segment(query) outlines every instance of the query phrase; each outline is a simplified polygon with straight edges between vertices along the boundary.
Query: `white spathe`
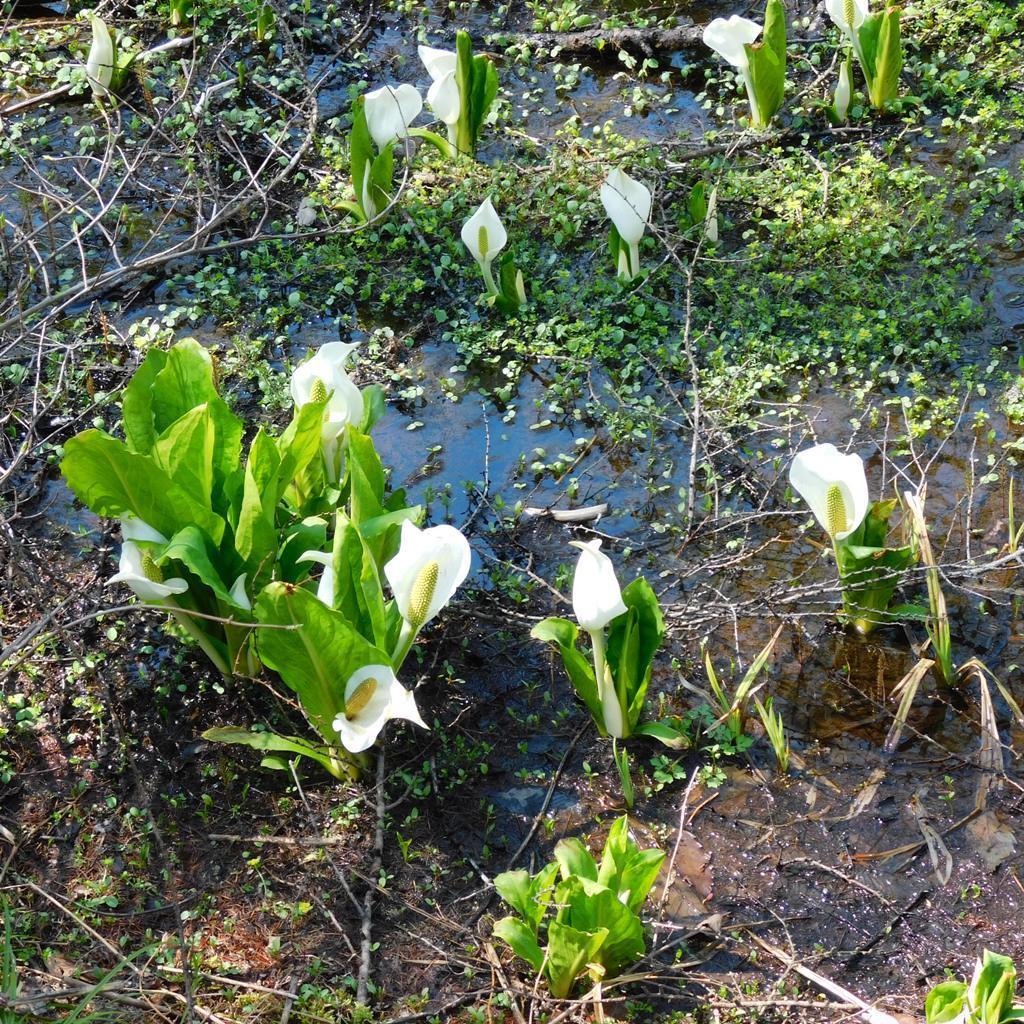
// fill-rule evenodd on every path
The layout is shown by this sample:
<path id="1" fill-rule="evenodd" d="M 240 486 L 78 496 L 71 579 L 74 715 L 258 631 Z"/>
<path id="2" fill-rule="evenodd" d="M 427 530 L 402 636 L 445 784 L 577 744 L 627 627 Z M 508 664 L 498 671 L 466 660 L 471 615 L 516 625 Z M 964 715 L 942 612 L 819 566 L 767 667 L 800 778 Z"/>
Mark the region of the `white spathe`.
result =
<path id="1" fill-rule="evenodd" d="M 598 693 L 602 711 L 602 717 L 605 730 L 610 737 L 617 739 L 623 738 L 625 734 L 625 719 L 609 666 L 602 662 L 603 678 L 598 687 Z"/>
<path id="2" fill-rule="evenodd" d="M 177 594 L 185 593 L 188 589 L 188 583 L 180 577 L 167 580 L 153 580 L 146 572 L 147 553 L 139 544 L 166 544 L 168 538 L 136 516 L 126 515 L 120 519 L 123 541 L 119 562 L 119 571 L 107 581 L 106 586 L 120 581 L 129 586 L 138 597 L 145 601 L 158 602 Z M 150 565 L 150 573 L 154 574 L 155 566 Z"/>
<path id="3" fill-rule="evenodd" d="M 252 606 L 246 592 L 245 586 L 247 574 L 242 572 L 235 581 L 229 591 L 232 601 L 238 606 L 246 611 L 250 611 Z"/>
<path id="4" fill-rule="evenodd" d="M 852 38 L 855 31 L 863 25 L 869 13 L 869 4 L 867 0 L 847 0 L 826 0 L 826 10 L 833 22 L 846 34 Z M 847 4 L 852 8 L 853 16 L 852 25 L 847 16 Z"/>
<path id="5" fill-rule="evenodd" d="M 399 551 L 384 565 L 384 572 L 404 621 L 417 630 L 433 619 L 450 600 L 469 573 L 471 558 L 469 543 L 460 531 L 448 524 L 421 529 L 407 519 L 402 524 Z"/>
<path id="6" fill-rule="evenodd" d="M 425 728 L 429 728 L 420 715 L 412 692 L 401 686 L 389 665 L 366 665 L 354 672 L 345 684 L 346 711 L 337 715 L 333 724 L 345 749 L 352 753 L 360 753 L 370 748 L 376 741 L 385 724 L 392 719 L 403 718 Z"/>
<path id="7" fill-rule="evenodd" d="M 572 596 L 573 610 L 579 624 L 590 633 L 601 632 L 610 621 L 627 612 L 612 562 L 601 550 L 602 540 L 597 539 L 587 542 L 571 540 L 570 545 L 579 549 L 580 553 L 573 579 Z M 602 703 L 603 697 L 604 680 L 597 680 L 602 689 Z"/>
<path id="8" fill-rule="evenodd" d="M 461 238 L 476 261 L 482 266 L 488 266 L 507 243 L 507 233 L 494 208 L 490 196 L 480 205 L 470 218 L 465 221 L 461 230 Z"/>
<path id="9" fill-rule="evenodd" d="M 297 408 L 314 401 L 313 396 L 318 380 L 329 396 L 325 410 L 322 437 L 325 442 L 333 441 L 347 425 L 359 425 L 363 415 L 363 398 L 361 392 L 348 376 L 346 365 L 351 354 L 357 345 L 339 342 L 330 342 L 321 346 L 311 358 L 298 366 L 292 373 L 290 384 L 290 394 Z"/>
<path id="10" fill-rule="evenodd" d="M 702 37 L 704 43 L 732 65 L 743 70 L 748 68 L 750 62 L 744 47 L 755 42 L 762 31 L 762 27 L 751 20 L 733 14 L 730 18 L 715 18 L 705 27 Z"/>
<path id="11" fill-rule="evenodd" d="M 448 74 L 456 72 L 457 62 L 457 52 L 421 45 L 418 48 L 418 54 L 433 82 L 437 82 Z"/>
<path id="12" fill-rule="evenodd" d="M 716 243 L 719 241 L 719 227 L 717 211 L 717 185 L 712 188 L 708 198 L 705 218 L 704 231 L 705 237 L 709 242 Z"/>
<path id="13" fill-rule="evenodd" d="M 461 112 L 461 99 L 454 70 L 441 77 L 434 80 L 429 88 L 426 102 L 430 109 L 441 121 L 450 126 L 456 124 Z"/>
<path id="14" fill-rule="evenodd" d="M 380 150 L 396 139 L 407 137 L 409 126 L 422 110 L 423 102 L 419 92 L 414 86 L 404 83 L 395 87 L 385 86 L 364 94 L 364 110 L 368 128 L 376 146 Z"/>
<path id="15" fill-rule="evenodd" d="M 858 528 L 867 514 L 870 502 L 863 460 L 857 454 L 844 454 L 831 444 L 822 444 L 797 453 L 791 464 L 789 478 L 792 486 L 808 504 L 818 521 L 835 541 L 843 540 Z"/>
<path id="16" fill-rule="evenodd" d="M 646 185 L 634 179 L 617 167 L 610 173 L 600 189 L 600 198 L 607 214 L 613 223 L 621 239 L 630 246 L 637 245 L 642 237 L 651 212 L 652 196 Z"/>
<path id="17" fill-rule="evenodd" d="M 852 72 L 851 61 L 847 57 L 840 66 L 839 75 L 834 96 L 834 105 L 836 116 L 840 122 L 846 122 L 852 95 Z"/>
<path id="18" fill-rule="evenodd" d="M 333 607 L 335 583 L 335 576 L 333 566 L 333 553 L 316 550 L 308 550 L 297 558 L 296 562 L 315 562 L 325 567 L 320 579 L 316 596 L 326 607 Z"/>
<path id="19" fill-rule="evenodd" d="M 94 15 L 91 19 L 92 39 L 86 63 L 86 72 L 89 83 L 95 96 L 108 96 L 113 74 L 115 57 L 113 40 L 107 27 L 102 19 Z"/>

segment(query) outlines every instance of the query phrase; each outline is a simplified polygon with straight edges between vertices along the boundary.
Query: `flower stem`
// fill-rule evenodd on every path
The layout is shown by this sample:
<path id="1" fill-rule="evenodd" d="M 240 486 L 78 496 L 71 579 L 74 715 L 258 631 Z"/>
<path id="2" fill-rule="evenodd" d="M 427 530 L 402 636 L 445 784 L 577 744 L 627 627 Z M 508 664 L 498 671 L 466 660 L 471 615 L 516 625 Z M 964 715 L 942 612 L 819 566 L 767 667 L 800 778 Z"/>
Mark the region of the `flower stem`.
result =
<path id="1" fill-rule="evenodd" d="M 393 671 L 397 674 L 405 660 L 416 638 L 417 630 L 404 620 L 394 652 L 391 657 Z"/>
<path id="2" fill-rule="evenodd" d="M 634 242 L 629 245 L 630 279 L 635 278 L 639 272 L 640 268 L 639 242 Z"/>
<path id="3" fill-rule="evenodd" d="M 742 72 L 750 107 L 751 117 L 751 123 L 753 127 L 758 128 L 766 127 L 763 123 L 757 98 L 749 68 L 745 68 Z"/>
<path id="4" fill-rule="evenodd" d="M 207 656 L 224 677 L 229 680 L 233 678 L 233 672 L 218 649 L 214 646 L 213 642 L 191 616 L 184 611 L 170 598 L 165 600 L 165 606 L 172 616 L 189 634 L 201 648 Z"/>
<path id="5" fill-rule="evenodd" d="M 495 281 L 492 273 L 490 261 L 487 262 L 480 262 L 480 266 L 487 290 L 488 296 L 496 296 L 500 293 Z"/>

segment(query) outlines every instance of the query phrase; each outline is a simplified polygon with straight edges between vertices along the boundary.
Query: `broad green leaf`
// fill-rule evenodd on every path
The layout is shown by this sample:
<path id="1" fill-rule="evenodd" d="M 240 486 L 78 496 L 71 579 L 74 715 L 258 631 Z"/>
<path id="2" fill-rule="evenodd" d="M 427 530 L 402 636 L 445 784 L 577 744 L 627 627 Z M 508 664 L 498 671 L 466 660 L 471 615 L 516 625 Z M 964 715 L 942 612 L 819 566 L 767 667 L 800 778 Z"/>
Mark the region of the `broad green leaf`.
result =
<path id="1" fill-rule="evenodd" d="M 178 342 L 168 350 L 166 361 L 153 380 L 152 391 L 152 408 L 156 433 L 160 434 L 183 415 L 197 406 L 219 399 L 214 382 L 212 359 L 209 351 L 193 339 L 187 338 Z"/>
<path id="2" fill-rule="evenodd" d="M 649 737 L 657 740 L 667 747 L 677 750 L 688 749 L 692 742 L 684 722 L 676 716 L 654 722 L 641 722 L 633 729 L 634 735 Z"/>
<path id="3" fill-rule="evenodd" d="M 161 434 L 152 447 L 151 456 L 160 467 L 199 504 L 212 508 L 211 498 L 213 487 L 213 463 L 216 438 L 214 426 L 207 403 L 203 403 L 190 410 L 173 423 Z"/>
<path id="4" fill-rule="evenodd" d="M 875 74 L 870 86 L 870 97 L 872 105 L 877 109 L 881 109 L 898 95 L 899 78 L 902 67 L 902 54 L 899 11 L 895 8 L 888 8 L 882 16 L 876 51 L 875 66 Z"/>
<path id="5" fill-rule="evenodd" d="M 665 859 L 665 854 L 657 849 L 638 851 L 628 861 L 620 877 L 619 884 L 619 895 L 628 892 L 627 904 L 631 910 L 638 914 L 658 876 L 661 866 Z"/>
<path id="6" fill-rule="evenodd" d="M 703 181 L 699 181 L 691 190 L 687 202 L 687 213 L 691 226 L 703 226 L 707 217 L 707 200 L 706 187 Z M 617 251 L 615 255 L 617 266 Z"/>
<path id="7" fill-rule="evenodd" d="M 786 21 L 785 10 L 781 0 L 768 0 L 765 11 L 764 26 L 761 39 L 776 55 L 784 73 L 786 64 Z"/>
<path id="8" fill-rule="evenodd" d="M 357 203 L 361 211 L 365 177 L 370 173 L 375 156 L 374 144 L 366 120 L 363 98 L 359 97 L 353 107 L 353 123 L 349 138 L 350 144 L 350 169 Z"/>
<path id="9" fill-rule="evenodd" d="M 386 653 L 370 644 L 337 612 L 328 608 L 309 592 L 290 584 L 275 582 L 265 588 L 255 603 L 255 616 L 260 623 L 279 626 L 298 626 L 296 629 L 261 629 L 257 631 L 257 645 L 261 660 L 280 675 L 283 680 L 298 696 L 307 717 L 327 743 L 332 744 L 338 739 L 332 725 L 335 717 L 344 711 L 344 687 L 351 674 L 359 668 L 371 664 L 390 665 L 390 658 Z"/>
<path id="10" fill-rule="evenodd" d="M 964 983 L 955 981 L 947 981 L 934 986 L 926 998 L 925 1005 L 926 1024 L 949 1024 L 959 1017 L 963 1008 L 964 997 L 967 987 Z"/>
<path id="11" fill-rule="evenodd" d="M 166 364 L 167 354 L 164 350 L 154 348 L 149 351 L 123 392 L 122 399 L 122 417 L 127 446 L 134 452 L 148 455 L 158 435 L 154 425 L 152 387 L 157 375 Z"/>
<path id="12" fill-rule="evenodd" d="M 875 79 L 877 50 L 882 21 L 884 15 L 883 11 L 868 14 L 857 31 L 861 54 L 863 55 L 863 70 L 870 89 L 870 83 Z"/>
<path id="13" fill-rule="evenodd" d="M 284 538 L 278 550 L 276 572 L 278 577 L 285 582 L 298 583 L 308 575 L 312 566 L 307 562 L 298 562 L 299 557 L 307 551 L 324 549 L 326 543 L 327 529 L 326 521 L 320 517 L 307 517 L 301 521 L 293 524 L 286 529 Z"/>
<path id="14" fill-rule="evenodd" d="M 592 934 L 606 929 L 607 935 L 601 946 L 597 959 L 610 976 L 618 973 L 622 967 L 631 963 L 643 955 L 645 948 L 642 923 L 633 911 L 619 901 L 617 894 L 604 886 L 576 876 L 559 885 L 554 899 L 560 906 L 558 922 Z"/>
<path id="15" fill-rule="evenodd" d="M 506 942 L 518 956 L 528 962 L 534 971 L 540 971 L 544 961 L 544 954 L 538 945 L 537 938 L 526 923 L 513 917 L 506 917 L 494 923 L 492 934 Z"/>
<path id="16" fill-rule="evenodd" d="M 369 435 L 376 424 L 381 418 L 386 410 L 386 403 L 383 390 L 378 385 L 369 385 L 362 390 L 364 412 L 362 421 L 358 428 L 360 433 Z"/>
<path id="17" fill-rule="evenodd" d="M 623 244 L 617 229 L 613 223 L 609 228 L 608 241 L 609 250 L 612 260 L 612 265 L 615 271 L 618 272 L 619 260 L 619 254 Z"/>
<path id="18" fill-rule="evenodd" d="M 615 821 L 611 827 L 603 849 L 597 876 L 593 880 L 619 894 L 618 879 L 628 860 L 637 850 L 629 836 L 629 820 L 626 814 Z"/>
<path id="19" fill-rule="evenodd" d="M 665 630 L 664 621 L 657 595 L 642 576 L 623 589 L 622 597 L 628 613 L 614 619 L 608 633 L 607 652 L 608 662 L 616 675 L 615 684 L 631 728 L 640 720 L 650 680 L 654 657 L 662 643 Z"/>
<path id="20" fill-rule="evenodd" d="M 592 855 L 579 838 L 572 837 L 560 841 L 556 846 L 554 852 L 555 859 L 559 866 L 563 881 L 574 875 L 596 881 L 598 876 L 598 869 L 597 864 Z"/>
<path id="21" fill-rule="evenodd" d="M 333 565 L 335 576 L 334 607 L 369 641 L 380 647 L 386 647 L 389 641 L 384 598 L 379 573 L 373 552 L 360 533 L 343 515 L 339 514 L 333 546 Z"/>
<path id="22" fill-rule="evenodd" d="M 785 66 L 776 53 L 764 40 L 756 43 L 745 45 L 744 49 L 749 59 L 749 71 L 758 108 L 756 112 L 752 111 L 754 127 L 765 127 L 782 105 L 784 94 Z"/>
<path id="23" fill-rule="evenodd" d="M 239 566 L 228 566 L 226 575 L 230 577 L 227 581 L 213 562 L 218 556 L 215 548 L 212 553 L 207 538 L 196 526 L 189 525 L 174 534 L 169 543 L 155 560 L 160 567 L 172 560 L 180 561 L 195 575 L 214 592 L 218 600 L 230 605 L 234 604 L 229 588 L 239 573 L 233 571 Z"/>
<path id="24" fill-rule="evenodd" d="M 601 928 L 589 933 L 558 921 L 553 921 L 548 928 L 547 960 L 546 969 L 552 996 L 561 999 L 568 996 L 576 980 L 598 956 L 608 937 L 608 930 Z"/>
<path id="25" fill-rule="evenodd" d="M 531 638 L 557 644 L 562 658 L 563 664 L 578 695 L 585 703 L 600 731 L 604 736 L 603 713 L 591 663 L 581 654 L 576 645 L 579 631 L 575 624 L 563 618 L 551 617 L 537 624 L 531 631 Z"/>
<path id="26" fill-rule="evenodd" d="M 219 546 L 226 526 L 222 518 L 197 502 L 148 456 L 130 452 L 122 442 L 99 430 L 89 429 L 65 443 L 65 455 L 60 466 L 69 486 L 79 499 L 96 514 L 110 518 L 133 514 L 166 536 L 171 537 L 182 524 L 194 523 Z"/>
<path id="27" fill-rule="evenodd" d="M 245 563 L 255 591 L 270 577 L 277 548 L 277 536 L 275 520 L 276 506 L 274 498 L 278 491 L 280 456 L 273 440 L 260 428 L 252 442 L 246 464 L 242 502 L 235 534 L 235 546 Z"/>
<path id="28" fill-rule="evenodd" d="M 386 479 L 382 463 L 371 437 L 350 429 L 348 449 L 348 475 L 350 488 L 351 518 L 355 526 L 360 526 L 362 522 L 380 515 L 382 511 Z"/>
<path id="29" fill-rule="evenodd" d="M 317 762 L 333 775 L 339 776 L 339 761 L 320 748 L 315 747 L 296 737 L 286 737 L 270 732 L 255 732 L 239 727 L 221 727 L 209 729 L 202 733 L 202 738 L 208 741 L 229 744 L 243 745 L 261 751 L 275 751 L 294 754 L 301 757 L 307 757 Z"/>
<path id="30" fill-rule="evenodd" d="M 456 36 L 456 62 L 455 79 L 460 99 L 460 111 L 455 130 L 455 144 L 460 155 L 475 157 L 475 137 L 473 128 L 471 100 L 473 80 L 473 63 L 472 46 L 469 34 L 459 30 Z"/>
<path id="31" fill-rule="evenodd" d="M 321 449 L 321 439 L 324 402 L 309 402 L 297 409 L 289 425 L 276 443 L 280 459 L 274 501 L 276 505 L 283 497 L 288 487 L 318 455 Z"/>

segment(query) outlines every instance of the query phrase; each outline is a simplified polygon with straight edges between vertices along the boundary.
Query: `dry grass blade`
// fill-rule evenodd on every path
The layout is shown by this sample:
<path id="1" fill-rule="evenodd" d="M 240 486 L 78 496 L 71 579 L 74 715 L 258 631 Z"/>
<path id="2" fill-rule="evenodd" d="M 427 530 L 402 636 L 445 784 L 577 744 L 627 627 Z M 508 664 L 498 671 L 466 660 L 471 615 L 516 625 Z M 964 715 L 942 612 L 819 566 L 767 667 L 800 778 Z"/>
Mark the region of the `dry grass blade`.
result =
<path id="1" fill-rule="evenodd" d="M 922 680 L 928 671 L 935 663 L 931 659 L 920 658 L 904 676 L 893 690 L 893 697 L 900 697 L 900 703 L 884 744 L 885 751 L 891 753 L 895 750 L 898 744 L 910 710 Z"/>

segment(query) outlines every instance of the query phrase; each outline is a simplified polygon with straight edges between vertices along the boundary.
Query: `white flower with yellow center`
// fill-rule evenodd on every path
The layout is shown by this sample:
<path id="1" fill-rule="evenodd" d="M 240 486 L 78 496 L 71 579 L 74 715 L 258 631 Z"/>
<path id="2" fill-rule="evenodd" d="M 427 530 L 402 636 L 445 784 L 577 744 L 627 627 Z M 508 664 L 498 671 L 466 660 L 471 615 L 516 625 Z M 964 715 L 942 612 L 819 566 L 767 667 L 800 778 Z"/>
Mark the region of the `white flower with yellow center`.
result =
<path id="1" fill-rule="evenodd" d="M 336 716 L 333 726 L 338 733 L 345 749 L 352 753 L 360 753 L 370 748 L 376 741 L 385 724 L 392 719 L 403 718 L 425 728 L 429 728 L 420 715 L 412 692 L 401 686 L 389 665 L 366 665 L 352 674 L 345 685 L 345 710 Z"/>

